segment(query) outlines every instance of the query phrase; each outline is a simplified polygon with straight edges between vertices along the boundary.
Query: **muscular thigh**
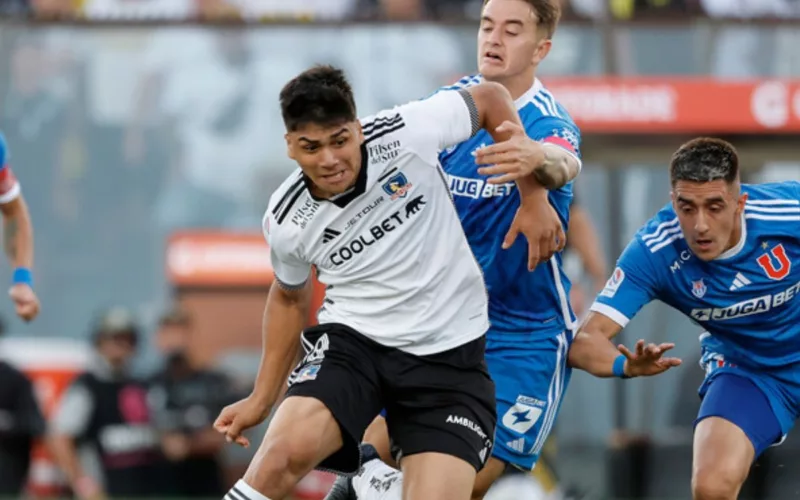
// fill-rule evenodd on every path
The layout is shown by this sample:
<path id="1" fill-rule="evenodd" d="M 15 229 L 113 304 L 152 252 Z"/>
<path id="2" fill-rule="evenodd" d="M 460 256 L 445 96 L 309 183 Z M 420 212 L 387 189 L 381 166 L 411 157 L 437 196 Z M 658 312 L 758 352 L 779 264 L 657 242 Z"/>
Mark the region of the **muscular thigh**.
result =
<path id="1" fill-rule="evenodd" d="M 340 324 L 324 324 L 306 330 L 303 335 L 303 344 L 306 354 L 290 376 L 287 401 L 294 397 L 309 398 L 321 402 L 327 409 L 340 428 L 342 444 L 340 448 L 322 462 L 320 468 L 347 474 L 354 473 L 360 466 L 360 455 L 359 444 L 364 431 L 383 406 L 377 370 L 373 361 L 380 354 L 375 352 L 373 344 L 354 330 Z M 292 425 L 296 428 L 303 427 L 302 432 L 314 432 L 313 426 L 303 426 L 289 421 L 287 425 Z"/>
<path id="2" fill-rule="evenodd" d="M 437 453 L 457 458 L 467 463 L 476 471 L 482 468 L 492 448 L 495 425 L 495 388 L 484 362 L 485 340 L 481 338 L 450 351 L 430 356 L 414 356 L 397 351 L 381 366 L 381 377 L 387 389 L 386 419 L 395 459 L 402 465 L 401 459 L 423 453 Z"/>
<path id="3" fill-rule="evenodd" d="M 561 405 L 562 397 L 566 390 L 572 370 L 567 366 L 567 353 L 571 338 L 567 331 L 549 338 L 532 340 L 508 338 L 508 335 L 490 337 L 487 347 L 486 359 L 490 373 L 496 385 L 498 422 L 493 456 L 520 469 L 529 470 L 533 468 L 553 427 Z"/>

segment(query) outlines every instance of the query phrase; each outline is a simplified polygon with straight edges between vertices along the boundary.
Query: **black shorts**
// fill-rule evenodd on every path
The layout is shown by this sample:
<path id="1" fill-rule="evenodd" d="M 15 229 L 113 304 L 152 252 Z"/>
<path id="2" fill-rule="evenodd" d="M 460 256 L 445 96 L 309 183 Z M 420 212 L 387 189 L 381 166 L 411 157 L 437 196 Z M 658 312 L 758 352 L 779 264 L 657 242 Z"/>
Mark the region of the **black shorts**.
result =
<path id="1" fill-rule="evenodd" d="M 346 325 L 338 324 L 324 324 L 307 329 L 303 334 L 303 343 L 306 355 L 290 376 L 287 395 L 312 397 L 324 403 L 332 413 L 341 428 L 344 446 L 320 464 L 317 468 L 347 475 L 356 473 L 361 466 L 360 443 L 365 430 L 382 409 L 386 408 L 386 418 L 396 458 L 424 452 L 437 452 L 459 457 L 480 471 L 491 453 L 496 421 L 495 388 L 484 360 L 485 336 L 445 352 L 424 356 L 417 356 L 376 343 Z"/>

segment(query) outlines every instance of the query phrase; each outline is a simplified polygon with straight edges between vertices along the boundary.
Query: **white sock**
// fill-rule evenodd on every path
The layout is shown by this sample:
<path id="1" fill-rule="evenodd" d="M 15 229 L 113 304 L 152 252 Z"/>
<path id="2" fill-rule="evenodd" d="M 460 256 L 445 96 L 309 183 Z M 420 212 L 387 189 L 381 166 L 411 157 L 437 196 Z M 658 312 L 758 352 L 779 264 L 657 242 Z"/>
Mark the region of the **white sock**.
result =
<path id="1" fill-rule="evenodd" d="M 389 466 L 377 458 L 364 464 L 362 472 L 357 476 L 353 478 L 353 486 L 359 500 L 402 500 L 402 472 Z"/>
<path id="2" fill-rule="evenodd" d="M 237 482 L 225 496 L 223 500 L 271 500 L 259 492 L 246 483 L 243 479 L 239 479 Z"/>

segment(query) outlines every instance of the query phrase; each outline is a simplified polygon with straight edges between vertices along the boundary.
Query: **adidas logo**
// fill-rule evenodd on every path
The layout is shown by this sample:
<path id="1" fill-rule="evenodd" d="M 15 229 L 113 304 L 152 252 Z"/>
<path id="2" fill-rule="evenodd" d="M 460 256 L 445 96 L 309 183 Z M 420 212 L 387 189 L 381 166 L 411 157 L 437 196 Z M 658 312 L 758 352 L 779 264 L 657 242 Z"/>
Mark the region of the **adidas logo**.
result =
<path id="1" fill-rule="evenodd" d="M 732 284 L 729 288 L 729 291 L 737 290 L 747 285 L 751 284 L 751 281 L 741 273 L 737 273 L 734 279 Z"/>
<path id="2" fill-rule="evenodd" d="M 327 243 L 331 241 L 337 237 L 342 233 L 340 232 L 330 228 L 325 228 L 324 232 L 323 233 L 323 243 Z"/>
<path id="3" fill-rule="evenodd" d="M 513 450 L 518 452 L 519 453 L 524 453 L 525 443 L 525 442 L 524 438 L 520 438 L 516 439 L 505 444 Z"/>

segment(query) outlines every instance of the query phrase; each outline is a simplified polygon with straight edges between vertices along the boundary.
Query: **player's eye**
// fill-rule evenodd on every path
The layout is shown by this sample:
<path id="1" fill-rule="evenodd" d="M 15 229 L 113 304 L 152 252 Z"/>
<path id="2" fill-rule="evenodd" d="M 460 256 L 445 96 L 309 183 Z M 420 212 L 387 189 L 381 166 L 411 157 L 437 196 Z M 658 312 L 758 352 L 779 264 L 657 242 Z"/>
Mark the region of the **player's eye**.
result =
<path id="1" fill-rule="evenodd" d="M 685 214 L 690 214 L 694 212 L 694 207 L 693 207 L 689 205 L 685 205 L 679 208 Z"/>
<path id="2" fill-rule="evenodd" d="M 517 36 L 519 33 L 511 31 L 506 31 L 506 34 L 513 37 L 513 36 Z"/>
<path id="3" fill-rule="evenodd" d="M 337 138 L 334 144 L 337 146 L 341 146 L 345 145 L 348 141 L 348 138 Z"/>
<path id="4" fill-rule="evenodd" d="M 492 26 L 484 26 L 482 29 L 483 32 L 488 33 L 492 31 Z"/>
<path id="5" fill-rule="evenodd" d="M 312 153 L 319 149 L 317 145 L 305 145 L 304 147 L 303 145 L 303 150 L 307 152 Z"/>

